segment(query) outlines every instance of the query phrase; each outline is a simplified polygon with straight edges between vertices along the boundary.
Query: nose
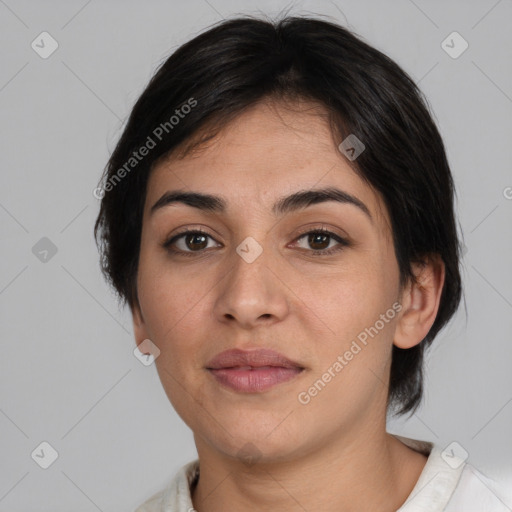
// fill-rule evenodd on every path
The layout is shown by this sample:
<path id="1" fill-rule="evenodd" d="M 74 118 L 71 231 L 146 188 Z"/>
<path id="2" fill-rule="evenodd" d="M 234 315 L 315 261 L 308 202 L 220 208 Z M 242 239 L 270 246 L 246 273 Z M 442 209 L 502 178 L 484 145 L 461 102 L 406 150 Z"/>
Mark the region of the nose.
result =
<path id="1" fill-rule="evenodd" d="M 220 322 L 234 324 L 246 329 L 250 329 L 260 325 L 269 325 L 283 320 L 289 312 L 288 289 L 278 270 L 275 260 L 270 250 L 265 250 L 253 261 L 245 259 L 236 252 L 232 256 L 232 260 L 226 277 L 222 279 L 217 288 L 218 296 L 214 305 L 214 314 Z"/>

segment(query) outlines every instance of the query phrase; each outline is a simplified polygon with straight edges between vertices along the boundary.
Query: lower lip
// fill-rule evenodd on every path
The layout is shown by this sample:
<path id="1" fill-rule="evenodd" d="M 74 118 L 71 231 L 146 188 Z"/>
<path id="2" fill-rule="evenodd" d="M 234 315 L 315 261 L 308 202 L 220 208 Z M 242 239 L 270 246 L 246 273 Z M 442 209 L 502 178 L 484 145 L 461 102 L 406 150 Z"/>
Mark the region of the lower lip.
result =
<path id="1" fill-rule="evenodd" d="M 266 391 L 279 384 L 290 380 L 302 372 L 302 368 L 268 367 L 266 368 L 255 368 L 250 370 L 235 368 L 209 369 L 212 375 L 222 384 L 238 392 L 245 392 L 250 393 Z"/>

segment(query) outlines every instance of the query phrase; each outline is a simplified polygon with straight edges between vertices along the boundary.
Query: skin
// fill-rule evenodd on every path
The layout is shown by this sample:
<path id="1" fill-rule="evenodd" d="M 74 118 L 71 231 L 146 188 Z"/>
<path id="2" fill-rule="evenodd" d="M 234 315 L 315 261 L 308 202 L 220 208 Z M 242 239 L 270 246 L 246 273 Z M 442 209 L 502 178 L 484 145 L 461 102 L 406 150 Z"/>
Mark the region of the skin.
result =
<path id="1" fill-rule="evenodd" d="M 380 196 L 356 175 L 345 156 L 338 150 L 321 107 L 303 102 L 292 105 L 265 101 L 244 112 L 204 146 L 182 159 L 172 157 L 156 166 L 149 180 L 144 213 L 137 284 L 139 304 L 132 307 L 136 343 L 148 338 L 162 351 L 155 362 L 166 394 L 179 415 L 193 431 L 200 462 L 200 480 L 191 497 L 198 512 L 281 510 L 359 511 L 364 510 L 396 511 L 410 495 L 427 459 L 386 433 L 386 402 L 393 343 L 404 349 L 420 343 L 435 320 L 444 281 L 444 265 L 440 259 L 432 256 L 423 267 L 414 267 L 419 282 L 399 289 L 399 272 L 391 236 L 389 215 Z M 299 376 L 262 393 L 242 394 L 221 386 L 204 367 L 213 356 L 229 348 L 272 348 L 306 368 Z M 277 217 L 270 210 L 276 199 L 303 189 L 335 186 L 357 197 L 369 208 L 373 221 L 355 206 L 328 201 Z M 374 324 L 398 300 L 403 309 L 305 406 L 298 401 L 298 393 L 308 390 L 364 330 Z M 211 214 L 177 202 L 150 215 L 150 207 L 169 190 L 197 191 L 222 196 L 228 203 L 226 214 Z M 161 245 L 182 227 L 200 228 L 209 233 L 208 246 L 194 253 L 200 243 L 181 238 L 174 247 L 193 254 L 189 257 L 170 253 Z M 311 255 L 315 250 L 339 246 L 333 238 L 312 246 L 299 230 L 323 226 L 352 243 L 329 256 Z M 250 264 L 234 251 L 248 235 L 254 238 L 264 251 Z"/>

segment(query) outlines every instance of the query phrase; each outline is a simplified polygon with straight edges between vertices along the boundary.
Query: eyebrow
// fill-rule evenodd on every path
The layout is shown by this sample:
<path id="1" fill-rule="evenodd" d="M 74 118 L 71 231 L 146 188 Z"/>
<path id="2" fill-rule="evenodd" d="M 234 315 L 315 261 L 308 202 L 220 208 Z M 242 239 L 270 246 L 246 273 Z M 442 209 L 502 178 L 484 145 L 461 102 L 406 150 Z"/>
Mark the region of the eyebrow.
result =
<path id="1" fill-rule="evenodd" d="M 334 187 L 327 188 L 317 189 L 302 190 L 281 198 L 273 205 L 272 210 L 273 214 L 279 216 L 306 208 L 311 205 L 332 201 L 345 204 L 350 204 L 355 206 L 365 213 L 373 223 L 373 219 L 367 206 L 360 200 L 356 197 L 346 192 Z M 196 192 L 176 191 L 168 191 L 161 196 L 150 209 L 150 215 L 160 209 L 173 204 L 180 203 L 190 206 L 209 213 L 225 213 L 227 209 L 227 203 L 222 197 L 213 195 Z"/>

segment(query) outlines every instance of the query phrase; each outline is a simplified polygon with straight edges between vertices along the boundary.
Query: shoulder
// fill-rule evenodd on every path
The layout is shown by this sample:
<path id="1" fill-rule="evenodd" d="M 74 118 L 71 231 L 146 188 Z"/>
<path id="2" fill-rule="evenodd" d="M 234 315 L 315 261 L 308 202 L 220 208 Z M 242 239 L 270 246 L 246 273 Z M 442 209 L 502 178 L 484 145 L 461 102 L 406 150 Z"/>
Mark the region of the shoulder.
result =
<path id="1" fill-rule="evenodd" d="M 467 510 L 484 510 L 487 512 L 510 512 L 512 509 L 512 476 L 509 475 L 503 479 L 497 480 L 488 476 L 470 464 L 466 464 L 464 468 L 457 486 L 455 489 L 446 509 L 446 512 L 454 512 L 462 509 Z"/>
<path id="2" fill-rule="evenodd" d="M 463 453 L 457 449 L 458 444 L 452 443 L 444 449 L 440 446 L 433 443 L 395 436 L 412 448 L 424 453 L 428 458 L 420 477 L 409 496 L 398 512 L 495 512 L 512 512 L 512 484 L 511 475 L 502 479 L 498 482 L 487 476 L 466 461 L 468 453 Z"/>
<path id="3" fill-rule="evenodd" d="M 135 512 L 160 512 L 162 509 L 163 497 L 167 489 L 160 491 L 152 496 L 135 510 Z"/>
<path id="4" fill-rule="evenodd" d="M 166 488 L 158 492 L 152 496 L 135 510 L 135 512 L 167 512 L 172 510 L 174 512 L 190 512 L 193 508 L 190 489 L 192 485 L 198 477 L 199 469 L 198 459 L 197 459 L 181 467 L 177 472 Z"/>

